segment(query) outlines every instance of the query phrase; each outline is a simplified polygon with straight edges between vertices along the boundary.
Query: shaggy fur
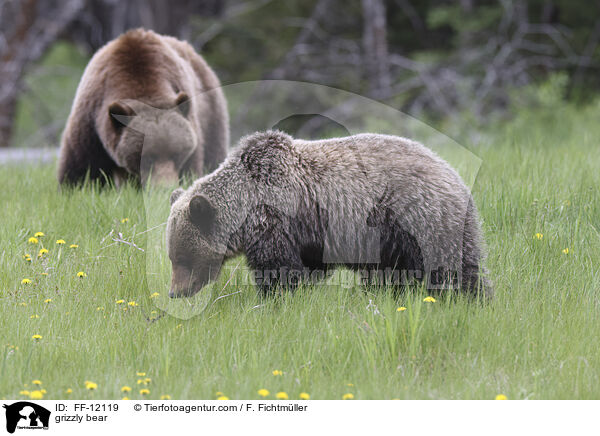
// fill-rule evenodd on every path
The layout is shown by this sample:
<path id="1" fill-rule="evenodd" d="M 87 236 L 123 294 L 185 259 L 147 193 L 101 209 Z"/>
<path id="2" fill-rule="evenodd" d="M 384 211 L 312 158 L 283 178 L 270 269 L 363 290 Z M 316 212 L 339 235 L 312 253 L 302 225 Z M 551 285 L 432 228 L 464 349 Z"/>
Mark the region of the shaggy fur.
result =
<path id="1" fill-rule="evenodd" d="M 492 296 L 491 287 L 483 275 L 484 246 L 476 210 L 469 191 L 456 172 L 444 161 L 422 145 L 404 138 L 373 134 L 368 134 L 318 141 L 295 140 L 278 130 L 246 136 L 237 148 L 215 172 L 198 180 L 186 191 L 178 188 L 171 196 L 172 206 L 167 228 L 168 251 L 173 267 L 171 296 L 191 295 L 217 276 L 223 261 L 239 253 L 245 254 L 249 264 L 256 272 L 257 283 L 267 292 L 276 285 L 293 286 L 306 277 L 323 277 L 318 274 L 340 264 L 367 273 L 364 279 L 403 284 L 405 278 L 426 280 L 429 288 L 461 287 L 474 294 L 483 286 L 486 296 Z M 389 277 L 373 272 L 400 273 Z"/>
<path id="2" fill-rule="evenodd" d="M 197 176 L 202 175 L 205 169 L 212 172 L 225 157 L 229 138 L 229 124 L 226 103 L 217 78 L 210 68 L 188 43 L 141 29 L 128 32 L 101 48 L 90 61 L 81 80 L 62 139 L 59 162 L 58 177 L 60 183 L 81 183 L 88 172 L 91 179 L 111 177 L 118 183 L 125 177 L 133 176 L 137 180 L 151 171 L 160 180 L 175 181 L 185 172 L 189 171 Z"/>

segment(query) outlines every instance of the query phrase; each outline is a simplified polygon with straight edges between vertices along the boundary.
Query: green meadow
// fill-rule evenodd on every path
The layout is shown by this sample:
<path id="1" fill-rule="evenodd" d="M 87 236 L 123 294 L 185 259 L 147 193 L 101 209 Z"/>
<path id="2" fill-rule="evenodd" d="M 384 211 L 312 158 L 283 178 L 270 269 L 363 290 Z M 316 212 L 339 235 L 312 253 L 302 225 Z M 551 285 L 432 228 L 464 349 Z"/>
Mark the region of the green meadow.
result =
<path id="1" fill-rule="evenodd" d="M 306 392 L 313 399 L 494 399 L 499 393 L 511 399 L 600 399 L 600 169 L 598 104 L 579 109 L 565 105 L 557 109 L 520 114 L 515 120 L 490 127 L 480 145 L 470 148 L 483 161 L 472 190 L 481 215 L 490 254 L 487 263 L 497 296 L 488 304 L 449 294 L 435 295 L 435 302 L 423 301 L 429 294 L 420 288 L 397 294 L 389 290 L 319 284 L 271 299 L 260 298 L 254 287 L 240 285 L 244 259 L 232 259 L 209 295 L 193 300 L 168 301 L 169 266 L 160 247 L 164 237 L 164 214 L 168 212 L 168 190 L 89 188 L 59 192 L 53 165 L 16 165 L 0 167 L 0 220 L 0 398 L 88 399 L 159 398 L 166 395 L 173 399 L 259 399 L 258 390 L 267 389 L 270 400 L 283 391 L 292 400 Z"/>

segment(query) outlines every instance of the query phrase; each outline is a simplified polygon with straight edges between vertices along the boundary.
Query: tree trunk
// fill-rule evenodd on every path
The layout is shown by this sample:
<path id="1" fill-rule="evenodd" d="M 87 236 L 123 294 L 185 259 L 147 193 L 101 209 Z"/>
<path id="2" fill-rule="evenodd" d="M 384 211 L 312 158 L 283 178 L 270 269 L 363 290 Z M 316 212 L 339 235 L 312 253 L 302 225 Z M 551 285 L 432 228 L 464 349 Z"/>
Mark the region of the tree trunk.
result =
<path id="1" fill-rule="evenodd" d="M 74 18 L 83 9 L 83 0 L 71 0 L 67 1 L 51 0 L 24 0 L 20 1 L 6 1 L 0 4 L 0 27 L 2 34 L 0 45 L 0 147 L 5 147 L 9 145 L 12 133 L 17 100 L 22 84 L 22 79 L 27 67 L 42 56 L 48 47 L 57 39 L 59 34 Z"/>
<path id="2" fill-rule="evenodd" d="M 0 53 L 0 147 L 8 147 L 12 134 L 17 98 L 20 86 L 20 66 L 17 61 L 19 47 L 26 38 L 27 32 L 35 20 L 36 6 L 36 0 L 25 0 L 21 2 L 4 2 L 0 11 L 0 25 L 3 30 L 3 42 Z"/>
<path id="3" fill-rule="evenodd" d="M 362 0 L 363 20 L 363 46 L 365 61 L 366 76 L 369 86 L 369 95 L 376 97 L 381 97 L 390 86 L 391 82 L 388 55 L 387 34 L 386 9 L 383 0 Z"/>

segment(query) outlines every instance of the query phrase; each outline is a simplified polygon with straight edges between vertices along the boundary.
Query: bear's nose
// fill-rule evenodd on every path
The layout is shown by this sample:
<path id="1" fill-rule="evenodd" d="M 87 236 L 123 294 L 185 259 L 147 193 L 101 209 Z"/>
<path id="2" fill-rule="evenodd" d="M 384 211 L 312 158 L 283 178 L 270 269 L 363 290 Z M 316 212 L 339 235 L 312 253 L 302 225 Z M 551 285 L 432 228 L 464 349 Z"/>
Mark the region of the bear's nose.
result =
<path id="1" fill-rule="evenodd" d="M 152 177 L 151 182 L 155 185 L 172 185 L 177 184 L 179 179 L 179 175 L 176 167 L 174 161 L 167 160 L 163 161 L 154 162 L 152 173 Z"/>

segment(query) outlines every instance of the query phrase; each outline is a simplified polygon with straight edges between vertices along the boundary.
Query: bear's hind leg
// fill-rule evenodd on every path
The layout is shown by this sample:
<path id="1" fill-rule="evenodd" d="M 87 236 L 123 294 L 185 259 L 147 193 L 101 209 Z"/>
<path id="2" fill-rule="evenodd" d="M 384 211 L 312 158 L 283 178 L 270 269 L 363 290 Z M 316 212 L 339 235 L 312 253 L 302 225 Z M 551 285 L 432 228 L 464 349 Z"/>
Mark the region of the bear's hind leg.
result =
<path id="1" fill-rule="evenodd" d="M 469 201 L 465 223 L 462 244 L 463 242 L 462 259 L 462 269 L 461 288 L 471 295 L 480 295 L 488 299 L 492 298 L 494 293 L 492 284 L 487 277 L 487 271 L 483 265 L 485 258 L 485 248 L 479 225 L 476 209 L 471 198 Z"/>
<path id="2" fill-rule="evenodd" d="M 487 273 L 486 269 L 482 269 L 477 265 L 463 265 L 461 288 L 474 296 L 479 295 L 487 299 L 493 298 L 494 294 L 493 288 L 490 280 L 486 277 Z"/>

